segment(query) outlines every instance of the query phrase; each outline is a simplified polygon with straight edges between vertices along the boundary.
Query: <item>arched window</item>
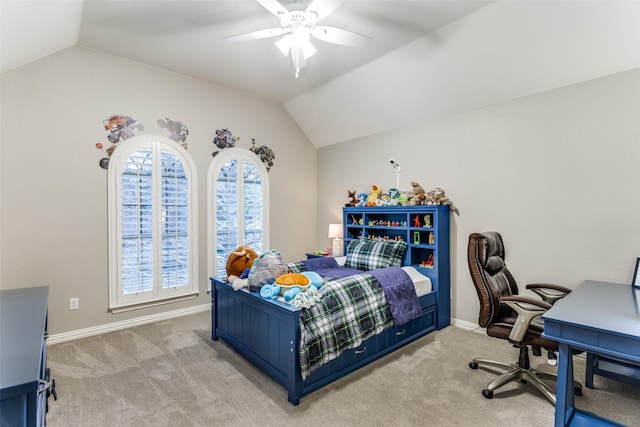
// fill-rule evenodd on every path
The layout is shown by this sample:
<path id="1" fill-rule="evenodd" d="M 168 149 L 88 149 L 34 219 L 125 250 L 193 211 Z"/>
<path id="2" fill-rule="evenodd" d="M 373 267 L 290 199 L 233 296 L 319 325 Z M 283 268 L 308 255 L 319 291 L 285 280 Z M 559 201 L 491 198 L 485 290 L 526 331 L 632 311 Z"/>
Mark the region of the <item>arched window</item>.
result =
<path id="1" fill-rule="evenodd" d="M 197 220 L 195 166 L 185 149 L 167 138 L 147 135 L 134 137 L 120 143 L 112 155 L 108 169 L 109 217 L 109 278 L 110 310 L 116 311 L 140 304 L 150 305 L 166 299 L 181 299 L 197 295 Z"/>
<path id="2" fill-rule="evenodd" d="M 269 247 L 269 238 L 268 173 L 260 158 L 251 151 L 243 148 L 235 147 L 222 150 L 215 156 L 210 166 L 208 174 L 208 219 L 209 235 L 208 244 L 210 277 L 221 277 L 226 275 L 226 261 L 230 253 L 240 245 L 248 245 L 259 254 Z"/>

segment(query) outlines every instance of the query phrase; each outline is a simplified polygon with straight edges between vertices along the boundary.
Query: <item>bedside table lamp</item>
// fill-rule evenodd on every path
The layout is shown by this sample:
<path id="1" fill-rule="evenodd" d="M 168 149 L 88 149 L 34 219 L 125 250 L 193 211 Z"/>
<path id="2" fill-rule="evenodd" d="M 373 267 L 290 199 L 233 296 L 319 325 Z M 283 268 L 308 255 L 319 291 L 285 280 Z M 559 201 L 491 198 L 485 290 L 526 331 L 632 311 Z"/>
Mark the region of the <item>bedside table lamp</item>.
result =
<path id="1" fill-rule="evenodd" d="M 328 238 L 332 239 L 332 256 L 342 256 L 342 242 L 343 228 L 342 224 L 329 224 Z"/>

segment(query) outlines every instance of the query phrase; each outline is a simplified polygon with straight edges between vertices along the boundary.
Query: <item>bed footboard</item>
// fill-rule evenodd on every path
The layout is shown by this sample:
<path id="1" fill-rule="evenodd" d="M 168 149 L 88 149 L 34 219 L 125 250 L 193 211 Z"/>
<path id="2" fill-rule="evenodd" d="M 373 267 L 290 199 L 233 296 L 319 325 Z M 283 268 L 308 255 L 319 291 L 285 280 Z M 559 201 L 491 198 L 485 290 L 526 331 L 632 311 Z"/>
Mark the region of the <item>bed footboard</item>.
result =
<path id="1" fill-rule="evenodd" d="M 299 321 L 300 311 L 287 304 L 274 300 L 265 300 L 254 294 L 244 291 L 235 291 L 227 283 L 211 278 L 212 290 L 212 340 L 221 338 L 235 350 L 285 388 L 288 392 L 288 401 L 294 405 L 298 405 L 301 397 L 314 391 L 398 349 L 436 329 L 437 323 L 436 298 L 435 292 L 421 297 L 422 315 L 403 325 L 390 328 L 366 340 L 360 347 L 344 351 L 340 357 L 321 366 L 302 381 L 299 359 L 299 344 L 300 338 Z"/>
<path id="2" fill-rule="evenodd" d="M 300 339 L 299 324 L 300 310 L 278 301 L 267 301 L 245 291 L 235 291 L 228 284 L 212 279 L 212 340 L 220 338 L 231 345 L 231 347 L 289 391 L 288 399 L 293 405 L 297 405 L 302 394 L 302 382 L 300 378 L 298 343 Z"/>

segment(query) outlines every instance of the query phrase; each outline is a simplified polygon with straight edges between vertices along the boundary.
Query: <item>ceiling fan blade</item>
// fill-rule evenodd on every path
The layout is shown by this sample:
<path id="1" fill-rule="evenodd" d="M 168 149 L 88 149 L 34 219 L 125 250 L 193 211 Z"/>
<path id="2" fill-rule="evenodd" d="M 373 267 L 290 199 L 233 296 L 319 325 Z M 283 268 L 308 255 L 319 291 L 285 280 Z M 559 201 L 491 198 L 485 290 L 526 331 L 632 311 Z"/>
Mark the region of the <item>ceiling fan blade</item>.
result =
<path id="1" fill-rule="evenodd" d="M 287 14 L 289 11 L 276 0 L 256 0 L 257 2 L 270 12 L 276 16 L 280 18 L 282 14 Z"/>
<path id="2" fill-rule="evenodd" d="M 342 4 L 344 0 L 313 0 L 309 5 L 306 10 L 307 13 L 312 12 L 316 13 L 318 21 L 324 18 L 330 14 Z"/>
<path id="3" fill-rule="evenodd" d="M 357 33 L 342 29 L 324 26 L 316 26 L 312 34 L 313 37 L 327 42 L 349 46 L 354 47 L 364 47 L 370 43 L 371 38 Z"/>
<path id="4" fill-rule="evenodd" d="M 268 38 L 284 34 L 287 30 L 280 28 L 272 28 L 237 35 L 233 36 L 225 37 L 224 40 L 226 42 L 240 42 L 259 39 Z"/>

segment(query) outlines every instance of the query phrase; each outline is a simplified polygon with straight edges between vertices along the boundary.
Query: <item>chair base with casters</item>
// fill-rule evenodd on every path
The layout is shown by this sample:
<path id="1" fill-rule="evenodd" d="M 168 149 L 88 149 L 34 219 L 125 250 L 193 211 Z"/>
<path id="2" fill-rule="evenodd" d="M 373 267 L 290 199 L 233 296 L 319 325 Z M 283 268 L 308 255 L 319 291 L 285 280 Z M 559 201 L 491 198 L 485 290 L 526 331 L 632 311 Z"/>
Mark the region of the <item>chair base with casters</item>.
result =
<path id="1" fill-rule="evenodd" d="M 519 350 L 519 360 L 517 364 L 511 364 L 479 358 L 475 358 L 469 363 L 469 367 L 474 370 L 482 366 L 494 367 L 507 371 L 500 375 L 488 384 L 486 389 L 482 390 L 483 396 L 488 399 L 493 398 L 494 391 L 512 381 L 520 380 L 521 383 L 526 384 L 530 383 L 538 389 L 554 406 L 556 402 L 555 392 L 543 381 L 557 381 L 557 376 L 553 374 L 535 369 L 530 366 L 530 361 L 528 351 L 528 346 L 515 345 Z M 574 386 L 575 395 L 582 396 L 582 385 L 576 382 Z"/>
<path id="2" fill-rule="evenodd" d="M 486 330 L 488 336 L 507 341 L 519 350 L 519 358 L 516 364 L 508 364 L 482 359 L 475 359 L 468 365 L 473 369 L 477 369 L 481 364 L 507 371 L 491 381 L 482 393 L 485 398 L 492 398 L 495 390 L 512 381 L 533 384 L 552 404 L 556 402 L 554 388 L 545 382 L 556 381 L 558 376 L 531 368 L 529 356 L 529 347 L 533 348 L 533 354 L 540 357 L 543 348 L 548 351 L 549 358 L 547 364 L 554 365 L 555 353 L 558 349 L 558 343 L 544 337 L 544 324 L 541 317 L 557 301 L 570 292 L 567 287 L 546 283 L 532 283 L 526 285 L 526 289 L 536 294 L 540 298 L 532 298 L 518 293 L 518 286 L 505 261 L 505 249 L 501 235 L 496 232 L 470 234 L 467 254 L 470 274 L 480 302 L 478 325 Z M 582 385 L 574 381 L 574 390 L 577 395 L 582 395 Z"/>

